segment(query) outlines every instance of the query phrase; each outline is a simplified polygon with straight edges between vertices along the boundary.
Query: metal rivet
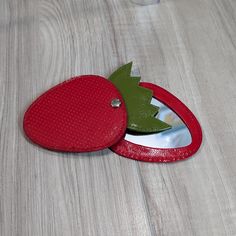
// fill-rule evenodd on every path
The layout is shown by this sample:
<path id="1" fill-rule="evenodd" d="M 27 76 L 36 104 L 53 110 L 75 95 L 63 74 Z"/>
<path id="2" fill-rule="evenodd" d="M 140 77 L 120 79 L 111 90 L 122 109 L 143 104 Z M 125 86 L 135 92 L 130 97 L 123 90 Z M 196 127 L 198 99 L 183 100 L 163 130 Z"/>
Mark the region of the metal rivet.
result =
<path id="1" fill-rule="evenodd" d="M 120 107 L 121 103 L 121 101 L 120 100 L 116 98 L 117 99 L 113 99 L 111 102 L 111 106 L 114 108 L 116 108 Z"/>

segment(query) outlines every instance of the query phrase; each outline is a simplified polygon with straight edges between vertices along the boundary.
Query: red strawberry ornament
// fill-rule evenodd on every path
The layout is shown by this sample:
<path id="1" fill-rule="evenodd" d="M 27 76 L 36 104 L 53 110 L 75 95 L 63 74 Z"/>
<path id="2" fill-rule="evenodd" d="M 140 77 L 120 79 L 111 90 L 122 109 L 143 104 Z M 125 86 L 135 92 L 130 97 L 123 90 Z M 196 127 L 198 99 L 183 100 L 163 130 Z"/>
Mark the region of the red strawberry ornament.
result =
<path id="1" fill-rule="evenodd" d="M 200 147 L 202 140 L 202 133 L 200 125 L 193 113 L 179 100 L 173 95 L 164 89 L 156 85 L 148 83 L 140 83 L 141 77 L 135 77 L 131 76 L 132 63 L 128 63 L 117 70 L 107 79 L 96 75 L 86 75 L 73 78 L 58 85 L 49 90 L 35 100 L 25 113 L 23 125 L 25 133 L 31 141 L 45 148 L 56 151 L 73 152 L 87 152 L 101 150 L 109 147 L 118 154 L 125 157 L 137 160 L 149 162 L 171 162 L 185 159 L 193 155 Z M 172 126 L 157 118 L 156 115 L 161 111 L 158 107 L 151 104 L 152 97 L 155 98 L 170 108 L 178 115 L 189 130 L 192 140 L 191 144 L 182 147 L 166 148 L 154 148 L 130 142 L 125 139 L 126 132 L 134 132 L 139 135 L 157 133 L 174 130 Z"/>

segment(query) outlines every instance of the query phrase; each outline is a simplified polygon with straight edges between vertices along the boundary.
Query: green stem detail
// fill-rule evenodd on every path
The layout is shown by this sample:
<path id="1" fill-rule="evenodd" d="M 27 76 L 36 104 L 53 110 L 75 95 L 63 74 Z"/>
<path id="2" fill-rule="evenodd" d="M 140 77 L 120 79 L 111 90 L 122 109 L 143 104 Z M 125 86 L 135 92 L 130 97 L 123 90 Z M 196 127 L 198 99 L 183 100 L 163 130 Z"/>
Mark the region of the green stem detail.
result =
<path id="1" fill-rule="evenodd" d="M 170 125 L 156 118 L 155 117 L 159 111 L 158 107 L 151 104 L 151 100 L 154 93 L 150 90 L 139 86 L 139 83 L 142 77 L 131 77 L 132 62 L 121 67 L 112 74 L 109 79 L 118 89 L 122 95 L 125 102 L 128 114 L 128 129 L 132 131 L 144 133 L 154 133 L 163 131 L 171 128 Z"/>

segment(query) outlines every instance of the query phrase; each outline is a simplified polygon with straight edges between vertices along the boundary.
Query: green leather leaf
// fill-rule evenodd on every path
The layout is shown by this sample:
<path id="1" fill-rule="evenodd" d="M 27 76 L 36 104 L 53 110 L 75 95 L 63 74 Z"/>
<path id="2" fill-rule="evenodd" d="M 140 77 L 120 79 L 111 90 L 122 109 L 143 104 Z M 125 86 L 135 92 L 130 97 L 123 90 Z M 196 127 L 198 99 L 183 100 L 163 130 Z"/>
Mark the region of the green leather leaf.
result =
<path id="1" fill-rule="evenodd" d="M 139 86 L 139 84 L 141 77 L 131 77 L 132 62 L 131 62 L 121 67 L 110 76 L 109 79 L 118 89 L 122 95 L 125 102 L 128 114 L 128 129 L 133 131 L 145 133 L 149 133 L 160 132 L 171 128 L 170 125 L 156 118 L 155 117 L 159 111 L 158 107 L 151 104 L 151 100 L 154 93 L 150 90 Z"/>

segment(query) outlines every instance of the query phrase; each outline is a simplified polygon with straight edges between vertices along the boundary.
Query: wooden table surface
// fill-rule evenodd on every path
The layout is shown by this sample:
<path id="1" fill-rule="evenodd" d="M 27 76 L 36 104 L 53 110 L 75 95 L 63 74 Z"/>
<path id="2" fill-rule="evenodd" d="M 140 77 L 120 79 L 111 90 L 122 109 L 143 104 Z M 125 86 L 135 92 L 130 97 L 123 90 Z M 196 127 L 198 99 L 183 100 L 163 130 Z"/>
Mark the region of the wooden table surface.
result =
<path id="1" fill-rule="evenodd" d="M 236 45 L 236 0 L 162 0 L 161 4 L 142 7 L 125 0 L 0 0 L 0 192 L 0 236 L 7 236 L 60 236 L 81 235 L 112 236 L 197 235 L 201 236 L 220 235 L 236 235 Z M 154 164 L 138 162 L 121 157 L 107 150 L 89 154 L 65 154 L 48 151 L 31 144 L 25 139 L 22 129 L 22 117 L 27 106 L 40 94 L 54 85 L 76 75 L 92 73 L 107 76 L 119 66 L 132 60 L 139 67 L 143 81 L 153 82 L 167 89 L 180 98 L 197 116 L 202 126 L 204 135 L 203 145 L 193 159 L 172 164 Z"/>

